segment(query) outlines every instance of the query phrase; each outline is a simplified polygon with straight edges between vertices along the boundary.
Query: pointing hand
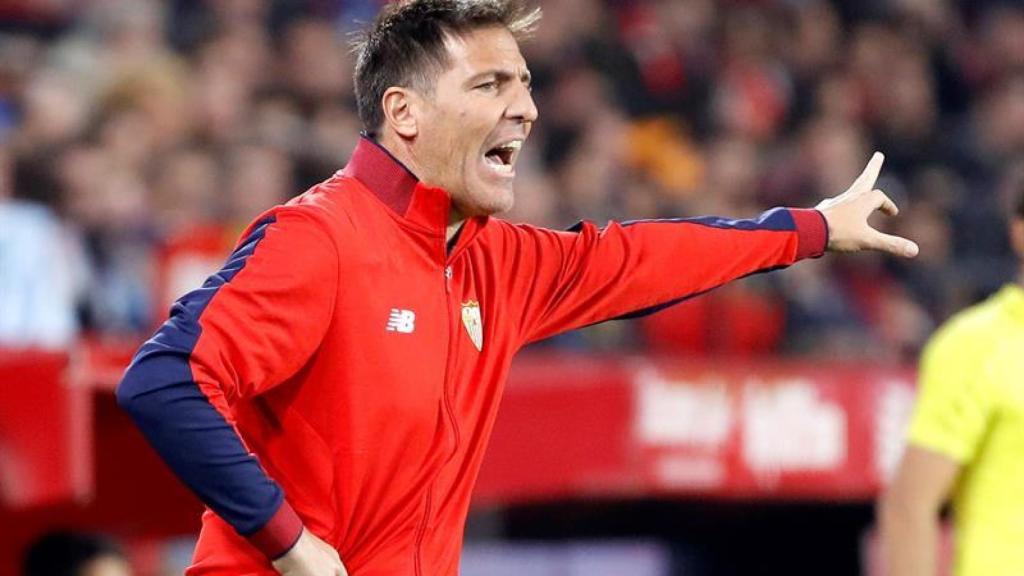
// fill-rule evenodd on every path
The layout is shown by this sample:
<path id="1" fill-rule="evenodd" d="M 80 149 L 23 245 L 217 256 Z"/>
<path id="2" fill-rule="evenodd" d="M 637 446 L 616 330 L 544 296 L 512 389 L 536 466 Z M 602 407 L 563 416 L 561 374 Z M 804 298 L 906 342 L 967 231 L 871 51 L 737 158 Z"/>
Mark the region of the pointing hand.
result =
<path id="1" fill-rule="evenodd" d="M 868 224 L 868 217 L 878 210 L 889 216 L 895 216 L 900 210 L 882 191 L 874 188 L 885 157 L 880 152 L 876 152 L 860 175 L 846 191 L 839 195 L 822 201 L 816 207 L 825 217 L 829 230 L 828 250 L 836 252 L 854 252 L 864 250 L 880 250 L 894 255 L 911 258 L 918 254 L 919 249 L 916 243 L 908 239 L 879 232 Z"/>

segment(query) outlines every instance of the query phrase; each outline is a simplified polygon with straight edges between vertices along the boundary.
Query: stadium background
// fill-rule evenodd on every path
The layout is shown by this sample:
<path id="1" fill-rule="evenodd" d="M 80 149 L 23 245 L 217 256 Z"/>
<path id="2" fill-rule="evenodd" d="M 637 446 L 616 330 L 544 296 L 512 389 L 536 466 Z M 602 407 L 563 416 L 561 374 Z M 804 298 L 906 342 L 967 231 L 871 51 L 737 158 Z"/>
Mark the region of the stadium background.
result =
<path id="1" fill-rule="evenodd" d="M 883 574 L 874 555 L 872 500 L 899 452 L 900 432 L 912 399 L 913 361 L 930 332 L 953 312 L 991 293 L 1016 272 L 1002 220 L 1010 193 L 1024 183 L 1024 7 L 1018 2 L 923 0 L 547 0 L 540 34 L 522 48 L 532 69 L 541 118 L 521 158 L 514 220 L 565 228 L 580 218 L 596 220 L 699 215 L 749 216 L 773 205 L 809 206 L 846 188 L 875 148 L 888 155 L 880 185 L 904 208 L 900 218 L 880 225 L 920 242 L 921 257 L 904 263 L 875 255 L 823 258 L 780 273 L 753 277 L 640 321 L 609 323 L 556 339 L 525 352 L 514 372 L 470 523 L 464 575 L 481 574 Z M 380 7 L 376 0 L 86 0 L 2 0 L 0 4 L 0 574 L 15 574 L 21 548 L 41 532 L 60 526 L 107 532 L 126 544 L 140 575 L 180 572 L 194 540 L 199 505 L 165 471 L 113 403 L 111 390 L 133 349 L 165 314 L 170 301 L 215 269 L 250 218 L 340 169 L 358 137 L 346 35 Z"/>

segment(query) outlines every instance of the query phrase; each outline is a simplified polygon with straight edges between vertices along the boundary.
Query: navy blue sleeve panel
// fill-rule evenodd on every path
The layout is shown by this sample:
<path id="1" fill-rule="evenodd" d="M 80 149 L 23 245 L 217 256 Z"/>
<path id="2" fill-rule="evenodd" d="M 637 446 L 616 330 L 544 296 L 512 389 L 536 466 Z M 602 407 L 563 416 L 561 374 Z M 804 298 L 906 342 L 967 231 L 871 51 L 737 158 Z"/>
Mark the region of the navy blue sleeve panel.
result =
<path id="1" fill-rule="evenodd" d="M 773 208 L 752 219 L 731 219 L 713 216 L 698 217 L 636 220 L 623 222 L 622 227 L 645 223 L 673 223 L 694 224 L 714 228 L 747 231 L 756 231 L 760 230 L 784 232 L 800 232 L 800 252 L 796 258 L 818 257 L 824 253 L 828 241 L 827 224 L 822 213 L 812 209 L 799 209 Z M 569 230 L 578 230 L 582 223 L 579 223 Z"/>
<path id="2" fill-rule="evenodd" d="M 787 266 L 801 259 L 820 256 L 827 246 L 827 228 L 823 215 L 815 210 L 795 210 L 778 208 L 747 221 L 718 218 L 666 219 L 612 223 L 601 229 L 585 221 L 565 233 L 518 225 L 509 258 L 513 272 L 512 307 L 521 310 L 521 330 L 524 342 L 532 342 L 565 331 L 619 317 L 643 313 L 698 295 L 743 276 Z"/>
<path id="3" fill-rule="evenodd" d="M 244 447 L 234 428 L 214 407 L 193 379 L 190 357 L 200 335 L 199 319 L 217 291 L 243 269 L 273 221 L 272 217 L 258 224 L 232 254 L 223 269 L 208 279 L 202 287 L 184 296 L 173 305 L 169 320 L 140 348 L 117 390 L 118 401 L 132 416 L 136 423 L 167 463 L 198 496 L 242 534 L 255 533 L 275 513 L 283 501 L 283 492 L 264 472 L 256 460 Z"/>
<path id="4" fill-rule="evenodd" d="M 302 306 L 311 306 L 304 297 L 307 293 L 296 288 L 301 282 L 318 283 L 317 291 L 325 293 L 334 291 L 334 281 L 324 288 L 319 270 L 327 270 L 335 281 L 337 256 L 314 222 L 282 213 L 255 222 L 221 269 L 196 290 L 182 297 L 172 308 L 170 319 L 139 349 L 117 390 L 117 399 L 171 469 L 210 508 L 272 559 L 288 550 L 301 533 L 302 523 L 285 500 L 281 487 L 268 476 L 255 457 L 246 449 L 234 426 L 229 407 L 234 400 L 264 390 L 285 379 L 288 370 L 313 352 L 314 343 L 294 346 L 303 349 L 271 354 L 255 349 L 263 343 L 249 340 L 247 333 L 228 334 L 208 316 L 222 316 L 261 329 L 259 321 L 271 324 L 266 330 L 284 333 L 309 327 L 288 325 L 284 318 L 304 317 L 293 309 L 280 311 L 282 318 L 269 318 L 266 309 L 268 293 L 284 300 L 304 300 Z M 260 357 L 260 386 L 252 386 L 252 361 L 244 356 Z M 311 338 L 295 336 L 295 342 L 311 342 Z M 317 308 L 321 320 L 330 313 Z M 268 363 L 286 366 L 275 371 Z M 277 341 L 274 345 L 287 350 L 288 346 Z M 223 358 L 222 364 L 208 358 Z"/>
<path id="5" fill-rule="evenodd" d="M 827 222 L 822 214 L 816 210 L 789 210 L 781 208 L 775 208 L 764 213 L 756 219 L 728 219 L 717 217 L 698 217 L 694 218 L 628 221 L 622 224 L 626 226 L 641 222 L 685 222 L 723 229 L 791 231 L 800 233 L 797 259 L 816 258 L 824 254 L 828 240 Z M 685 301 L 706 294 L 719 286 L 715 286 L 693 293 L 653 306 L 623 314 L 615 319 L 632 319 L 650 315 Z M 774 271 L 788 267 L 788 264 L 780 264 L 751 271 L 738 278 Z"/>

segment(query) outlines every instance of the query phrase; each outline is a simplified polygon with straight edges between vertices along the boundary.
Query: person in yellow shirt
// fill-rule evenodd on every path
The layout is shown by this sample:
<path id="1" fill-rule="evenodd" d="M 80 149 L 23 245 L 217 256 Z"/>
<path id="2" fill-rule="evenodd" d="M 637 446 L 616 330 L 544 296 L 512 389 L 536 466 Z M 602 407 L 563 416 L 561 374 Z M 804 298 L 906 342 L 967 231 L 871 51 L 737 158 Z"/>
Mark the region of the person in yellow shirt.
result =
<path id="1" fill-rule="evenodd" d="M 988 300 L 961 312 L 940 328 L 926 348 L 921 360 L 918 396 L 909 431 L 908 444 L 895 475 L 880 500 L 879 517 L 887 576 L 936 576 L 940 513 L 947 500 L 952 500 L 955 541 L 954 575 L 959 576 L 1024 576 L 1024 190 L 1021 191 L 1010 227 L 1012 244 L 1022 264 L 1017 283 L 1008 285 Z"/>

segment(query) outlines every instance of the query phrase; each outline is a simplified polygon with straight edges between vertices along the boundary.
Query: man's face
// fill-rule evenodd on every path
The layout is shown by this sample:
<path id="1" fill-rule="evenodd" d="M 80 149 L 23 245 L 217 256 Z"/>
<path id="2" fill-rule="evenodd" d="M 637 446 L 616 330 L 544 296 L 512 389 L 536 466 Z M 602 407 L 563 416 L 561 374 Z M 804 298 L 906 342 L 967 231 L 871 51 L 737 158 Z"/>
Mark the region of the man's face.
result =
<path id="1" fill-rule="evenodd" d="M 428 184 L 444 188 L 451 196 L 454 207 L 463 218 L 506 211 L 512 207 L 515 166 L 519 151 L 537 117 L 537 111 L 530 93 L 530 76 L 515 39 L 505 27 L 486 27 L 451 39 L 447 42 L 451 67 L 437 76 L 433 93 L 425 96 L 422 112 L 417 118 L 418 132 L 414 147 L 421 178 Z"/>

